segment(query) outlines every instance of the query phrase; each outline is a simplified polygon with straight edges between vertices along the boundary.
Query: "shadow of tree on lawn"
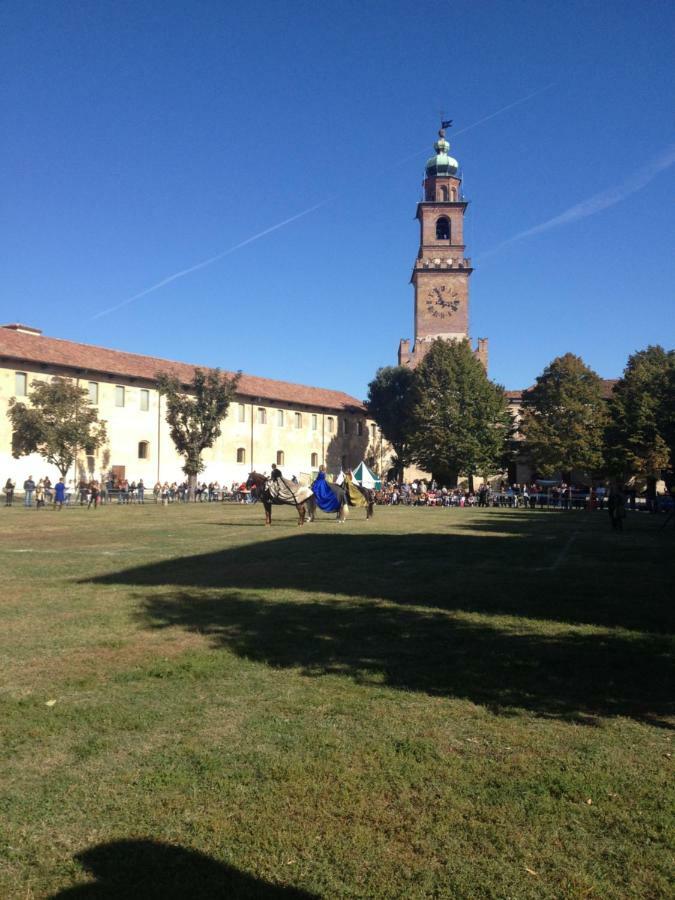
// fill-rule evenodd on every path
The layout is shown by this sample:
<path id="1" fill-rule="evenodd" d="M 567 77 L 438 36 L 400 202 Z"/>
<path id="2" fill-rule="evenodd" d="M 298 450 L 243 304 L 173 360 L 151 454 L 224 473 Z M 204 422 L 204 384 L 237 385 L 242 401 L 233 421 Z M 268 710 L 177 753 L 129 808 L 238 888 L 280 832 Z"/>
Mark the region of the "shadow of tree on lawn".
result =
<path id="1" fill-rule="evenodd" d="M 217 898 L 238 898 L 256 900 L 311 900 L 317 896 L 292 887 L 278 886 L 244 873 L 235 868 L 194 850 L 149 840 L 130 840 L 117 841 L 88 848 L 76 857 L 86 871 L 95 877 L 96 881 L 65 889 L 52 896 L 51 900 L 159 900 L 210 900 Z"/>
<path id="2" fill-rule="evenodd" d="M 491 518 L 494 535 L 479 523 L 480 534 L 397 534 L 306 531 L 220 551 L 164 561 L 98 576 L 93 584 L 148 586 L 153 590 L 139 595 L 141 620 L 151 627 L 176 627 L 208 635 L 215 645 L 273 666 L 296 667 L 310 675 L 339 673 L 364 683 L 378 682 L 398 689 L 465 698 L 503 713 L 516 707 L 541 715 L 565 718 L 624 715 L 647 719 L 672 713 L 672 644 L 668 638 L 670 606 L 666 595 L 653 589 L 665 583 L 662 549 L 636 567 L 622 544 L 599 541 L 597 556 L 612 554 L 613 577 L 585 551 L 562 572 L 553 566 L 572 530 L 564 525 L 555 540 L 546 542 L 538 519 Z M 601 626 L 594 634 L 574 624 Z"/>
<path id="3" fill-rule="evenodd" d="M 380 603 L 339 600 L 277 602 L 232 591 L 216 596 L 181 590 L 168 595 L 145 597 L 139 615 L 154 628 L 177 627 L 209 636 L 215 647 L 228 649 L 242 657 L 277 667 L 300 668 L 304 676 L 344 675 L 362 684 L 376 684 L 433 695 L 461 697 L 504 714 L 520 707 L 542 716 L 576 719 L 589 724 L 594 716 L 626 715 L 641 719 L 663 716 L 673 712 L 669 646 L 666 638 L 625 633 L 586 633 L 574 628 L 542 634 L 520 626 L 493 625 L 482 617 Z"/>
<path id="4" fill-rule="evenodd" d="M 166 560 L 86 579 L 101 584 L 285 590 L 382 599 L 397 603 L 451 610 L 520 616 L 560 622 L 626 628 L 642 632 L 673 633 L 673 604 L 669 601 L 667 585 L 671 584 L 675 568 L 658 544 L 635 551 L 616 541 L 597 541 L 594 535 L 579 537 L 570 552 L 564 570 L 553 567 L 572 531 L 569 526 L 557 530 L 543 529 L 539 520 L 527 521 L 512 517 L 490 517 L 490 521 L 459 533 L 353 534 L 324 522 L 330 533 L 312 525 L 283 538 L 269 539 L 218 551 Z M 572 556 L 583 540 L 594 542 L 577 562 Z"/>

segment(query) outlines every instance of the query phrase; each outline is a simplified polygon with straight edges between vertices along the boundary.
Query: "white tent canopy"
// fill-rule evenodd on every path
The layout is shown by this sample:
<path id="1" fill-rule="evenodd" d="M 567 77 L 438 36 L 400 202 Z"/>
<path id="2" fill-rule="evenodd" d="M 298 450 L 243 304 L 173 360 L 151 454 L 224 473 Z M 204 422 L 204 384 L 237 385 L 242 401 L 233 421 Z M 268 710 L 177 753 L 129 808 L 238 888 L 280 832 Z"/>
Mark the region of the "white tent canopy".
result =
<path id="1" fill-rule="evenodd" d="M 363 460 L 352 472 L 354 481 L 366 489 L 381 490 L 382 486 L 381 479 L 371 471 Z"/>

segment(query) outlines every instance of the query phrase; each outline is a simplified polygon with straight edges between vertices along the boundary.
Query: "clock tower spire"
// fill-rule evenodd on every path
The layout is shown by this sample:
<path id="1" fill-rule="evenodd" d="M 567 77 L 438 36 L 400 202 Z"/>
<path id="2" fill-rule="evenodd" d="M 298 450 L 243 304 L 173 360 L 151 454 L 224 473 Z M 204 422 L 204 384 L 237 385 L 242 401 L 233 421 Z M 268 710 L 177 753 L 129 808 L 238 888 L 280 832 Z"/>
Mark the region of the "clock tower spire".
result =
<path id="1" fill-rule="evenodd" d="M 399 349 L 399 364 L 414 367 L 421 361 L 434 339 L 455 340 L 469 340 L 469 279 L 473 270 L 470 258 L 465 257 L 464 218 L 468 203 L 463 197 L 458 162 L 449 155 L 450 146 L 443 126 L 434 147 L 435 153 L 426 163 L 424 186 L 424 200 L 418 203 L 416 217 L 420 223 L 420 243 L 411 278 L 414 289 L 414 344 L 411 352 L 409 340 L 402 340 Z M 487 339 L 478 340 L 477 354 L 487 369 Z"/>

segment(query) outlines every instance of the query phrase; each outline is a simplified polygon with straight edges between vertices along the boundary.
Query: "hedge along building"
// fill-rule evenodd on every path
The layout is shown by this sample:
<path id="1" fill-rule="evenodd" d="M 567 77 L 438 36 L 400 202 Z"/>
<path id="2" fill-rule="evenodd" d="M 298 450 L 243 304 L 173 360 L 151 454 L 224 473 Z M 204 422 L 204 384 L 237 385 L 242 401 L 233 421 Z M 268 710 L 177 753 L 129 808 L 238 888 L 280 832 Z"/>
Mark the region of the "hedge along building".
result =
<path id="1" fill-rule="evenodd" d="M 12 429 L 6 411 L 11 398 L 26 402 L 32 382 L 57 376 L 69 378 L 88 391 L 90 401 L 98 410 L 100 419 L 107 423 L 108 440 L 95 457 L 77 456 L 77 470 L 68 477 L 101 477 L 112 470 L 117 476 L 148 483 L 183 481 L 182 459 L 175 450 L 166 420 L 166 402 L 158 392 L 156 374 L 165 371 L 187 385 L 192 380 L 196 366 L 43 336 L 39 329 L 13 324 L 0 327 L 0 482 L 11 476 L 20 487 L 27 476 L 58 478 L 58 471 L 37 454 L 14 460 L 11 453 Z M 309 477 L 322 464 L 333 474 L 345 467 L 355 467 L 364 457 L 376 470 L 388 465 L 388 455 L 379 430 L 359 400 L 341 392 L 284 382 L 243 374 L 216 443 L 202 454 L 205 468 L 199 480 L 227 483 L 244 481 L 250 470 L 268 471 L 274 461 L 288 476 Z"/>

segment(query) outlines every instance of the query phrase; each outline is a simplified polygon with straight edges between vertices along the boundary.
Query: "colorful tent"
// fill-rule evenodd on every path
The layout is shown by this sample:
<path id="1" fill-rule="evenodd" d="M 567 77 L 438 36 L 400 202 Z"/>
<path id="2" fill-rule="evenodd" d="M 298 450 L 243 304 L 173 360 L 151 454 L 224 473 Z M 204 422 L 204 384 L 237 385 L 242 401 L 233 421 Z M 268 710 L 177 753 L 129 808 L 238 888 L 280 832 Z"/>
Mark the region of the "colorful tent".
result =
<path id="1" fill-rule="evenodd" d="M 363 460 L 352 473 L 354 481 L 364 488 L 380 491 L 382 487 L 381 479 L 371 471 Z"/>

